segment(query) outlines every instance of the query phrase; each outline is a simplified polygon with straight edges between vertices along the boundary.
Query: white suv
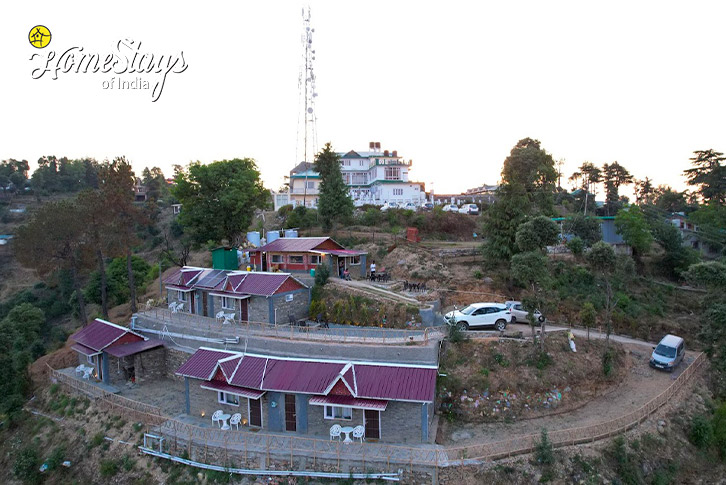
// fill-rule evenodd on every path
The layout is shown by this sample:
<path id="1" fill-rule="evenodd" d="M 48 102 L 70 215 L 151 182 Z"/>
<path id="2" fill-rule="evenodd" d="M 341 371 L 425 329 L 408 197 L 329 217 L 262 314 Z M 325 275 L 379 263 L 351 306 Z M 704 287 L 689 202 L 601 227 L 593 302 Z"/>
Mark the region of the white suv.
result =
<path id="1" fill-rule="evenodd" d="M 514 317 L 511 312 L 504 304 L 498 303 L 474 303 L 460 310 L 455 310 L 446 314 L 444 317 L 450 325 L 458 325 L 460 329 L 467 330 L 470 328 L 474 328 L 490 326 L 499 331 L 503 331 L 508 323 L 513 322 Z"/>
<path id="2" fill-rule="evenodd" d="M 475 204 L 464 204 L 458 209 L 459 213 L 473 215 L 478 215 L 479 213 L 479 209 L 477 205 Z"/>
<path id="3" fill-rule="evenodd" d="M 524 323 L 529 324 L 528 316 L 528 312 L 520 301 L 508 301 L 504 303 L 510 310 L 514 318 L 513 323 Z M 538 309 L 534 313 L 535 322 L 541 323 L 545 321 L 545 318 Z"/>

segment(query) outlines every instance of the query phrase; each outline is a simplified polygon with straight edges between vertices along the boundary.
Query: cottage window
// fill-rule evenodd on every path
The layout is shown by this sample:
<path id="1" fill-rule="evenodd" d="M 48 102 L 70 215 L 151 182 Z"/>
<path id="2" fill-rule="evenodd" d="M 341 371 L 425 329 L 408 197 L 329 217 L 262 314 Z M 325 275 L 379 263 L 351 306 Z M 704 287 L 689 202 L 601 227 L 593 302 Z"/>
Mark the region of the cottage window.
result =
<path id="1" fill-rule="evenodd" d="M 226 297 L 222 297 L 222 308 L 225 309 L 234 309 L 234 301 L 232 298 Z"/>
<path id="2" fill-rule="evenodd" d="M 273 264 L 274 263 L 283 263 L 283 256 L 278 254 L 273 254 L 271 258 Z"/>
<path id="3" fill-rule="evenodd" d="M 94 365 L 94 356 L 90 355 L 87 355 L 87 362 L 90 364 Z"/>
<path id="4" fill-rule="evenodd" d="M 360 256 L 353 256 L 349 258 L 349 264 L 352 265 L 361 265 Z"/>
<path id="5" fill-rule="evenodd" d="M 352 420 L 352 407 L 332 406 L 328 406 L 327 404 L 324 408 L 324 415 L 325 419 L 335 419 Z"/>
<path id="6" fill-rule="evenodd" d="M 309 189 L 315 189 L 315 182 L 313 181 L 307 181 L 306 184 L 306 188 Z"/>
<path id="7" fill-rule="evenodd" d="M 399 180 L 401 179 L 401 175 L 400 168 L 398 167 L 385 167 L 385 180 Z"/>
<path id="8" fill-rule="evenodd" d="M 310 263 L 316 265 L 320 264 L 321 262 L 321 256 L 317 255 L 311 255 L 310 258 Z"/>
<path id="9" fill-rule="evenodd" d="M 393 189 L 393 195 L 396 196 L 402 196 L 403 194 L 403 189 L 401 188 L 397 189 Z"/>
<path id="10" fill-rule="evenodd" d="M 226 393 L 218 390 L 218 402 L 224 404 L 239 406 L 239 396 L 232 394 Z"/>
<path id="11" fill-rule="evenodd" d="M 186 302 L 186 292 L 180 291 L 178 291 L 178 300 L 184 302 Z"/>
<path id="12" fill-rule="evenodd" d="M 299 255 L 293 255 L 289 256 L 289 262 L 292 264 L 303 264 L 304 260 L 303 256 Z"/>

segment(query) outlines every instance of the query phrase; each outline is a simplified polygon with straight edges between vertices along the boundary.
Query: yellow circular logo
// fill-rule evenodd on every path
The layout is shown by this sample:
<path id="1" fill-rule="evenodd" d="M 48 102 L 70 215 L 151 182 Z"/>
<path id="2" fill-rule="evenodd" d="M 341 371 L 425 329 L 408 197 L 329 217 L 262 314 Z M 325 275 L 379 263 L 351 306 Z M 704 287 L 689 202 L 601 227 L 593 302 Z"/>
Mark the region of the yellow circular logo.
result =
<path id="1" fill-rule="evenodd" d="M 50 30 L 46 27 L 42 25 L 38 25 L 33 27 L 30 31 L 29 36 L 29 40 L 30 44 L 37 48 L 43 48 L 47 46 L 50 42 L 52 37 Z"/>

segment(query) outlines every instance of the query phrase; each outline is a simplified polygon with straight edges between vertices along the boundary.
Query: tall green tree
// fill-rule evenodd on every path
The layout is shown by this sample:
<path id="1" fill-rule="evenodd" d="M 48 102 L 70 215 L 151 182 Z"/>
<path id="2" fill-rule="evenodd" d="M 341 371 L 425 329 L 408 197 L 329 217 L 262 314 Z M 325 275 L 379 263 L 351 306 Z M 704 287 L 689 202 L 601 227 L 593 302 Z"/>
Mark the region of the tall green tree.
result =
<path id="1" fill-rule="evenodd" d="M 185 169 L 177 170 L 175 178 L 176 184 L 171 190 L 173 195 L 183 206 L 178 218 L 185 231 L 195 244 L 199 245 L 211 240 L 218 243 L 225 239 L 231 244 L 239 243 L 240 235 L 248 229 L 256 209 L 264 207 L 267 193 L 263 186 L 257 166 L 252 158 L 217 161 L 204 166 L 199 162 L 190 163 Z"/>
<path id="2" fill-rule="evenodd" d="M 689 207 L 685 192 L 675 192 L 670 186 L 664 185 L 659 185 L 654 192 L 654 205 L 659 209 L 670 212 L 685 212 Z"/>
<path id="3" fill-rule="evenodd" d="M 512 257 L 510 267 L 512 278 L 519 284 L 528 289 L 525 298 L 523 298 L 523 304 L 528 311 L 528 318 L 531 327 L 533 342 L 535 342 L 535 321 L 534 312 L 538 310 L 544 315 L 546 315 L 547 298 L 545 297 L 547 289 L 551 282 L 550 274 L 548 268 L 548 261 L 547 256 L 540 251 L 530 251 L 517 254 Z M 541 331 L 540 345 L 544 350 L 545 330 L 545 323 L 543 320 Z"/>
<path id="4" fill-rule="evenodd" d="M 17 239 L 14 245 L 17 259 L 22 265 L 34 269 L 43 275 L 59 270 L 66 270 L 70 271 L 79 308 L 79 315 L 82 325 L 87 324 L 85 301 L 81 285 L 82 274 L 92 263 L 92 252 L 87 238 L 82 208 L 73 200 L 65 200 L 46 203 L 36 212 L 28 223 L 18 228 L 16 235 Z"/>
<path id="5" fill-rule="evenodd" d="M 345 222 L 351 220 L 354 206 L 347 187 L 343 180 L 340 165 L 340 158 L 333 150 L 331 144 L 327 143 L 321 152 L 317 154 L 314 167 L 319 174 L 321 179 L 319 193 L 318 212 L 325 230 L 330 230 L 336 222 Z"/>
<path id="6" fill-rule="evenodd" d="M 634 179 L 627 169 L 616 161 L 610 164 L 604 163 L 602 173 L 602 182 L 605 187 L 606 196 L 605 207 L 606 215 L 614 215 L 621 206 L 619 188 L 623 185 L 628 185 L 632 183 Z"/>
<path id="7" fill-rule="evenodd" d="M 719 204 L 726 204 L 726 165 L 724 164 L 726 158 L 722 152 L 717 152 L 712 149 L 694 151 L 694 157 L 690 158 L 693 167 L 684 171 L 688 184 L 694 186 L 698 187 L 698 193 L 702 199 L 707 203 L 715 202 Z"/>
<path id="8" fill-rule="evenodd" d="M 104 164 L 100 171 L 100 188 L 101 194 L 109 208 L 109 216 L 113 222 L 112 229 L 126 256 L 127 264 L 127 271 L 131 310 L 132 314 L 137 311 L 136 292 L 132 263 L 133 248 L 140 243 L 136 234 L 137 227 L 147 224 L 147 219 L 144 214 L 134 203 L 133 187 L 135 182 L 135 175 L 131 166 L 124 156 L 115 158 L 111 163 Z"/>
<path id="9" fill-rule="evenodd" d="M 519 141 L 513 148 L 503 164 L 501 183 L 497 192 L 497 199 L 488 209 L 484 218 L 483 234 L 485 238 L 484 251 L 487 260 L 491 263 L 509 260 L 518 250 L 516 243 L 516 231 L 529 215 L 553 215 L 554 193 L 556 189 L 557 173 L 552 156 L 542 149 L 539 141 L 528 138 Z"/>
<path id="10" fill-rule="evenodd" d="M 558 225 L 549 218 L 545 216 L 537 216 L 518 226 L 515 238 L 519 250 L 523 252 L 536 251 L 542 251 L 548 246 L 552 246 L 558 243 L 560 232 Z"/>
<path id="11" fill-rule="evenodd" d="M 640 264 L 642 255 L 648 252 L 653 241 L 652 235 L 650 231 L 650 227 L 641 209 L 638 206 L 633 205 L 619 210 L 615 217 L 615 225 L 618 232 L 623 238 L 626 243 L 632 248 L 635 261 Z"/>
<path id="12" fill-rule="evenodd" d="M 605 312 L 606 334 L 606 340 L 609 346 L 609 339 L 612 332 L 612 315 L 617 303 L 615 299 L 612 284 L 612 279 L 617 267 L 617 258 L 613 248 L 607 243 L 600 241 L 592 246 L 591 250 L 587 254 L 586 259 L 593 272 L 597 275 L 604 290 L 605 296 Z"/>
<path id="13" fill-rule="evenodd" d="M 577 213 L 567 217 L 563 222 L 563 232 L 567 234 L 571 234 L 582 239 L 586 247 L 589 247 L 602 239 L 602 232 L 599 220 L 594 217 L 592 217 Z"/>
<path id="14" fill-rule="evenodd" d="M 602 173 L 600 169 L 590 162 L 585 162 L 568 178 L 574 185 L 574 189 L 580 189 L 594 195 L 596 184 L 600 182 Z"/>

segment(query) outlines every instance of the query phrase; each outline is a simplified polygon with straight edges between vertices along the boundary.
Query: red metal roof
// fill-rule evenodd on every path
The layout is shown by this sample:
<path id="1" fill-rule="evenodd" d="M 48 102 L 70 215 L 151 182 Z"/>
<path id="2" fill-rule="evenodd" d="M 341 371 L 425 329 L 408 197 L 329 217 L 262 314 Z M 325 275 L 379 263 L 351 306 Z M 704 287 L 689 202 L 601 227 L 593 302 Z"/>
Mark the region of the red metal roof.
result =
<path id="1" fill-rule="evenodd" d="M 245 356 L 232 377 L 229 381 L 232 385 L 258 389 L 262 389 L 262 381 L 268 359 L 250 356 Z"/>
<path id="2" fill-rule="evenodd" d="M 204 389 L 215 390 L 237 395 L 248 398 L 254 399 L 258 399 L 266 392 L 257 390 L 234 386 L 222 382 L 214 381 L 201 383 L 200 387 Z"/>
<path id="3" fill-rule="evenodd" d="M 99 319 L 98 318 L 71 336 L 71 339 L 78 343 L 97 351 L 101 351 L 110 345 L 122 336 L 130 331 L 129 329 L 112 324 Z"/>
<path id="4" fill-rule="evenodd" d="M 248 273 L 236 289 L 235 293 L 256 295 L 261 296 L 272 296 L 280 286 L 292 276 L 288 274 L 258 273 Z"/>
<path id="5" fill-rule="evenodd" d="M 226 293 L 230 292 L 235 295 L 272 296 L 288 280 L 296 281 L 289 273 L 242 272 L 242 273 L 223 270 L 197 269 L 195 273 L 198 277 L 192 283 L 185 285 L 179 283 L 180 278 L 171 277 L 165 280 L 167 288 L 185 290 L 187 291 L 198 288 L 219 293 Z M 300 288 L 306 288 L 303 284 L 298 282 Z"/>
<path id="6" fill-rule="evenodd" d="M 315 249 L 321 244 L 329 240 L 335 243 L 340 249 L 344 249 L 340 244 L 336 243 L 329 237 L 299 237 L 297 238 L 279 238 L 257 249 L 256 251 L 273 252 L 306 252 Z"/>
<path id="7" fill-rule="evenodd" d="M 87 356 L 95 355 L 101 353 L 92 349 L 81 344 L 76 343 L 71 346 L 71 350 L 72 349 Z"/>
<path id="8" fill-rule="evenodd" d="M 348 384 L 356 399 L 391 400 L 423 402 L 433 402 L 437 372 L 437 368 L 359 363 L 348 364 L 339 362 L 300 360 L 252 355 L 223 362 L 228 384 L 235 387 L 263 390 L 333 396 L 332 389 L 336 383 L 343 384 L 341 380 Z M 209 381 L 219 360 L 238 354 L 230 352 L 207 349 L 200 349 L 178 370 L 177 374 Z M 232 376 L 226 371 L 233 368 L 233 362 L 236 367 Z"/>
<path id="9" fill-rule="evenodd" d="M 339 363 L 294 361 L 269 358 L 263 382 L 263 389 L 271 390 L 312 394 L 323 394 L 331 383 L 346 365 Z"/>
<path id="10" fill-rule="evenodd" d="M 176 372 L 177 375 L 207 380 L 211 378 L 212 373 L 217 366 L 219 360 L 235 355 L 237 353 L 218 350 L 199 348 Z"/>
<path id="11" fill-rule="evenodd" d="M 309 404 L 314 405 L 328 405 L 343 406 L 364 409 L 372 409 L 382 411 L 386 409 L 388 402 L 381 400 L 361 399 L 342 396 L 314 396 L 309 399 Z"/>
<path id="12" fill-rule="evenodd" d="M 164 344 L 161 340 L 153 339 L 148 339 L 150 340 L 139 341 L 131 343 L 112 346 L 106 349 L 107 353 L 115 357 L 120 358 L 139 353 L 148 350 L 163 346 Z"/>
<path id="13" fill-rule="evenodd" d="M 320 250 L 316 250 L 313 252 L 328 254 L 338 256 L 358 256 L 363 255 L 368 253 L 364 251 L 348 250 L 334 250 L 322 249 Z"/>
<path id="14" fill-rule="evenodd" d="M 241 356 L 220 362 L 220 366 L 225 377 L 228 380 L 233 376 L 234 372 L 242 357 Z"/>
<path id="15" fill-rule="evenodd" d="M 356 364 L 355 371 L 358 397 L 413 401 L 433 402 L 437 370 L 432 368 L 404 367 Z"/>

